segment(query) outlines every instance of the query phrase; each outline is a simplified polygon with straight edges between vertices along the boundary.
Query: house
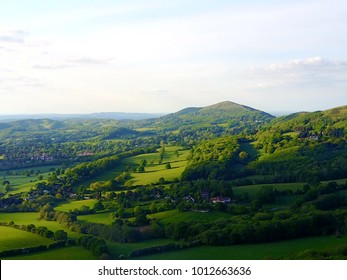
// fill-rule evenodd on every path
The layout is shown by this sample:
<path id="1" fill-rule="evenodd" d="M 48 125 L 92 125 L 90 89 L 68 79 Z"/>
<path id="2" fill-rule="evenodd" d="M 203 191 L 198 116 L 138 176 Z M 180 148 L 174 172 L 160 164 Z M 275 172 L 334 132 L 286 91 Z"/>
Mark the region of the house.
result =
<path id="1" fill-rule="evenodd" d="M 214 197 L 209 200 L 213 203 L 229 203 L 231 202 L 231 198 L 227 197 L 219 196 L 215 197 Z"/>
<path id="2" fill-rule="evenodd" d="M 194 198 L 190 195 L 188 195 L 183 198 L 185 201 L 191 200 L 190 201 L 194 203 L 195 202 Z"/>

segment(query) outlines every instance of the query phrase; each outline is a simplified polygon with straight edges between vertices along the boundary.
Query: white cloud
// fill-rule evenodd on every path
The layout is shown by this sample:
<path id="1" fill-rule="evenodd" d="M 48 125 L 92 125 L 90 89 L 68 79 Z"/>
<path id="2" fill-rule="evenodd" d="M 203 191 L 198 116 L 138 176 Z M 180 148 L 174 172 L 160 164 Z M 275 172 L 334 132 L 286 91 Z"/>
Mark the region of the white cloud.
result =
<path id="1" fill-rule="evenodd" d="M 341 60 L 328 60 L 318 56 L 314 57 L 310 57 L 303 59 L 294 59 L 285 63 L 271 64 L 263 68 L 254 68 L 249 73 L 249 77 L 253 82 L 255 88 L 263 89 L 277 87 L 277 88 L 290 87 L 322 87 L 333 86 L 337 83 L 342 83 L 347 84 L 347 61 Z"/>
<path id="2" fill-rule="evenodd" d="M 28 105 L 20 104 L 16 100 L 30 100 L 29 95 L 37 96 L 37 102 L 31 105 L 31 110 L 62 111 L 76 110 L 82 112 L 125 110 L 153 112 L 171 111 L 186 106 L 205 105 L 227 99 L 255 106 L 272 94 L 266 102 L 272 103 L 277 99 L 273 95 L 282 96 L 293 90 L 302 94 L 307 89 L 317 92 L 330 91 L 332 98 L 340 98 L 342 89 L 346 89 L 346 58 L 345 49 L 347 38 L 344 34 L 344 28 L 347 24 L 343 11 L 346 2 L 338 0 L 332 4 L 322 0 L 281 2 L 283 3 L 257 3 L 245 1 L 238 5 L 230 3 L 220 9 L 201 10 L 197 13 L 174 13 L 168 17 L 161 16 L 158 11 L 172 5 L 167 2 L 163 7 L 160 1 L 142 1 L 135 5 L 125 4 L 106 7 L 86 8 L 44 15 L 18 22 L 27 27 L 30 33 L 11 28 L 0 31 L 0 71 L 4 78 L 0 80 L 0 99 L 5 92 L 13 94 L 5 110 L 12 112 L 28 110 Z M 245 70 L 255 65 L 259 66 L 245 74 Z M 12 73 L 3 74 L 5 68 Z M 345 97 L 338 102 L 347 102 Z M 151 13 L 155 14 L 154 18 L 148 17 Z M 291 61 L 289 57 L 300 57 Z M 133 13 L 140 15 L 136 20 Z M 35 83 L 41 86 L 34 89 Z M 28 86 L 21 79 L 26 79 Z"/>

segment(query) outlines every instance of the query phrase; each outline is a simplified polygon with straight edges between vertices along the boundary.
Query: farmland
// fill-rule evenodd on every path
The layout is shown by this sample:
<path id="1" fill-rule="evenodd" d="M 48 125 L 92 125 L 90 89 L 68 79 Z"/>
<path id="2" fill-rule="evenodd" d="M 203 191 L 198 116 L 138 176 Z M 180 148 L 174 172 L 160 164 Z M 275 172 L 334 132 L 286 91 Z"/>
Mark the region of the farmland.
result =
<path id="1" fill-rule="evenodd" d="M 73 247 L 59 248 L 41 252 L 32 253 L 10 257 L 2 258 L 5 260 L 61 260 L 95 260 L 95 256 L 92 255 L 87 249 L 80 247 L 75 246 Z"/>
<path id="2" fill-rule="evenodd" d="M 310 250 L 325 251 L 333 250 L 335 248 L 347 245 L 347 237 L 337 238 L 333 236 L 327 236 L 325 237 L 315 237 L 296 240 L 290 240 L 279 242 L 259 244 L 224 246 L 223 247 L 217 246 L 204 246 L 166 253 L 159 254 L 138 258 L 136 259 L 149 260 L 154 260 L 156 259 L 165 260 L 240 260 L 285 259 L 292 259 L 300 253 L 306 252 Z"/>
<path id="3" fill-rule="evenodd" d="M 345 258 L 344 251 L 337 248 L 345 243 L 347 228 L 346 138 L 344 133 L 345 117 L 327 112 L 303 113 L 277 119 L 266 113 L 230 102 L 224 102 L 202 108 L 190 108 L 156 119 L 143 121 L 81 120 L 52 121 L 30 120 L 0 126 L 0 163 L 2 182 L 0 188 L 0 221 L 8 230 L 23 229 L 22 235 L 33 236 L 33 245 L 39 237 L 55 243 L 42 251 L 17 257 L 37 259 L 120 259 L 141 256 L 145 258 L 192 259 L 220 258 L 224 259 L 313 258 L 318 255 L 322 258 Z"/>
<path id="4" fill-rule="evenodd" d="M 80 234 L 69 230 L 63 227 L 62 225 L 55 221 L 47 221 L 43 219 L 39 219 L 39 214 L 35 212 L 30 213 L 30 212 L 26 213 L 0 213 L 0 222 L 6 222 L 8 223 L 12 221 L 16 224 L 19 225 L 25 225 L 32 224 L 36 226 L 37 227 L 41 226 L 43 227 L 47 227 L 50 231 L 64 230 L 68 233 L 68 237 L 73 239 L 77 239 L 80 235 Z"/>
<path id="5" fill-rule="evenodd" d="M 41 245 L 48 245 L 53 243 L 53 241 L 42 237 L 32 233 L 12 228 L 8 227 L 0 226 L 0 252 L 3 251 L 8 250 L 25 248 L 38 246 Z"/>

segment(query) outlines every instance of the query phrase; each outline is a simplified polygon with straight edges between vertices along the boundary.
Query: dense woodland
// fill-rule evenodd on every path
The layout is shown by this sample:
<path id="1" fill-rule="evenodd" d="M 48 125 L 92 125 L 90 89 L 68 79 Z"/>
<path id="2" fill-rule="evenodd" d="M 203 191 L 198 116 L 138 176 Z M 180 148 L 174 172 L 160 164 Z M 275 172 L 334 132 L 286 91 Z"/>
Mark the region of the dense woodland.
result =
<path id="1" fill-rule="evenodd" d="M 0 123 L 0 168 L 2 176 L 2 184 L 0 189 L 0 225 L 34 233 L 55 242 L 50 245 L 41 245 L 23 250 L 14 249 L 0 252 L 1 257 L 25 254 L 62 247 L 80 246 L 88 249 L 98 258 L 125 258 L 181 250 L 205 245 L 218 246 L 272 242 L 315 236 L 345 236 L 347 232 L 347 106 L 319 112 L 302 112 L 278 118 L 252 108 L 230 102 L 223 102 L 218 104 L 201 108 L 188 108 L 176 113 L 157 118 L 141 120 L 81 119 L 60 120 L 39 119 Z M 2 219 L 1 214 L 22 213 L 36 213 L 41 221 L 57 222 L 63 229 L 57 232 L 30 222 L 26 223 Z M 167 244 L 159 244 L 144 248 L 140 246 L 127 255 L 113 253 L 108 247 L 109 242 L 142 244 L 145 240 L 168 240 Z M 331 252 L 300 252 L 290 258 L 347 258 L 347 243 L 345 247 L 333 248 Z M 23 190 L 22 184 L 10 182 L 20 176 L 27 177 L 29 185 Z M 73 203 L 80 203 L 78 207 L 70 209 L 58 208 Z M 107 217 L 109 222 L 99 222 L 93 217 Z M 79 238 L 70 238 L 68 231 L 77 234 Z"/>

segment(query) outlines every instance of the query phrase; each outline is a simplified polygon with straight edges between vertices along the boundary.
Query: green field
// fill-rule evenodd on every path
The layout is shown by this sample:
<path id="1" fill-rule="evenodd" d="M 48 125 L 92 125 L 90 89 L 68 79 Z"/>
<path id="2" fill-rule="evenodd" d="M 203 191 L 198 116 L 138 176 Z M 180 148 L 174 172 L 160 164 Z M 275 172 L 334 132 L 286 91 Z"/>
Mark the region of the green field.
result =
<path id="1" fill-rule="evenodd" d="M 337 246 L 347 245 L 347 237 L 338 238 L 330 236 L 324 236 L 322 237 L 314 237 L 270 243 L 244 245 L 224 246 L 203 246 L 165 253 L 145 256 L 137 259 L 150 260 L 185 260 L 183 259 L 192 260 L 241 260 L 279 259 L 291 259 L 294 255 L 307 250 L 313 250 L 322 251 L 335 249 Z"/>
<path id="2" fill-rule="evenodd" d="M 130 181 L 134 186 L 139 185 L 146 185 L 154 183 L 158 183 L 159 179 L 163 177 L 167 181 L 173 181 L 181 177 L 182 172 L 183 172 L 187 165 L 187 156 L 189 152 L 188 150 L 178 150 L 181 148 L 177 146 L 165 147 L 165 153 L 163 159 L 163 163 L 160 165 L 158 164 L 159 160 L 159 153 L 151 153 L 139 155 L 127 158 L 123 162 L 124 165 L 139 165 L 142 160 L 146 160 L 148 164 L 145 168 L 145 172 L 141 173 L 136 173 L 134 172 L 130 173 L 131 177 L 132 177 Z M 166 169 L 165 164 L 170 162 L 172 169 Z M 177 157 L 176 151 L 179 155 Z"/>
<path id="3" fill-rule="evenodd" d="M 235 187 L 233 189 L 233 193 L 238 196 L 243 194 L 244 193 L 248 193 L 250 197 L 250 198 L 254 198 L 260 190 L 261 188 L 265 187 L 273 187 L 274 191 L 276 188 L 278 191 L 282 191 L 291 190 L 294 192 L 298 190 L 302 190 L 305 183 L 283 183 L 279 184 L 263 184 L 251 185 Z"/>
<path id="4" fill-rule="evenodd" d="M 133 186 L 142 185 L 148 185 L 154 183 L 158 183 L 159 179 L 163 177 L 166 181 L 173 181 L 180 178 L 182 173 L 187 165 L 187 161 L 186 160 L 184 161 L 174 162 L 170 162 L 172 168 L 171 169 L 167 169 L 165 168 L 165 164 L 152 166 L 149 166 L 145 168 L 145 172 L 141 173 L 130 173 L 131 177 L 131 182 Z"/>
<path id="5" fill-rule="evenodd" d="M 8 260 L 95 260 L 95 256 L 93 256 L 91 252 L 86 249 L 81 247 L 74 246 L 72 247 L 67 247 L 49 250 L 41 252 L 32 253 L 28 254 L 5 258 L 3 259 Z"/>
<path id="6" fill-rule="evenodd" d="M 0 251 L 15 249 L 26 248 L 33 247 L 41 245 L 48 245 L 54 243 L 54 241 L 29 232 L 9 227 L 0 226 Z"/>
<path id="7" fill-rule="evenodd" d="M 231 216 L 230 214 L 219 212 L 214 211 L 203 213 L 190 211 L 192 212 L 179 212 L 176 208 L 175 210 L 171 210 L 148 215 L 149 218 L 160 220 L 162 222 L 166 224 L 170 223 L 185 222 L 207 222 L 214 221 L 221 218 L 230 218 Z"/>
<path id="8" fill-rule="evenodd" d="M 37 227 L 42 226 L 46 227 L 50 230 L 54 232 L 58 230 L 63 230 L 67 232 L 69 238 L 74 239 L 78 239 L 81 235 L 81 234 L 74 232 L 70 231 L 69 229 L 65 228 L 60 224 L 58 222 L 52 221 L 48 221 L 39 219 L 39 213 L 33 212 L 26 212 L 24 213 L 0 213 L 0 222 L 8 222 L 13 221 L 15 224 L 20 225 L 24 225 L 33 224 Z"/>
<path id="9" fill-rule="evenodd" d="M 114 219 L 110 218 L 110 213 L 108 212 L 104 213 L 102 213 L 86 215 L 82 215 L 78 216 L 78 221 L 87 222 L 97 223 L 106 224 L 110 224 L 114 221 L 112 220 Z"/>
<path id="10" fill-rule="evenodd" d="M 62 166 L 55 165 L 53 166 L 42 166 L 30 168 L 11 170 L 17 174 L 15 175 L 7 175 L 7 171 L 0 171 L 0 177 L 2 181 L 7 180 L 10 182 L 11 188 L 8 194 L 13 194 L 23 192 L 27 192 L 35 185 L 40 182 L 45 182 L 48 175 L 51 171 L 52 168 L 59 168 Z M 29 170 L 33 170 L 34 174 L 30 174 L 30 177 L 22 173 Z M 38 180 L 35 174 L 39 171 L 39 174 L 43 176 L 43 180 Z M 4 186 L 0 183 L 0 192 L 4 192 Z"/>
<path id="11" fill-rule="evenodd" d="M 83 200 L 71 201 L 65 202 L 54 208 L 55 210 L 65 212 L 69 212 L 71 209 L 71 211 L 75 209 L 81 209 L 82 206 L 88 206 L 92 209 L 95 203 L 96 203 L 96 199 L 92 199 L 88 200 Z"/>
<path id="12" fill-rule="evenodd" d="M 109 249 L 111 256 L 116 259 L 117 258 L 121 255 L 127 256 L 130 252 L 136 249 L 145 248 L 161 245 L 165 245 L 171 243 L 173 243 L 173 241 L 169 239 L 151 239 L 153 240 L 148 240 L 140 242 L 132 243 L 123 243 L 113 242 L 107 241 L 107 245 Z"/>

